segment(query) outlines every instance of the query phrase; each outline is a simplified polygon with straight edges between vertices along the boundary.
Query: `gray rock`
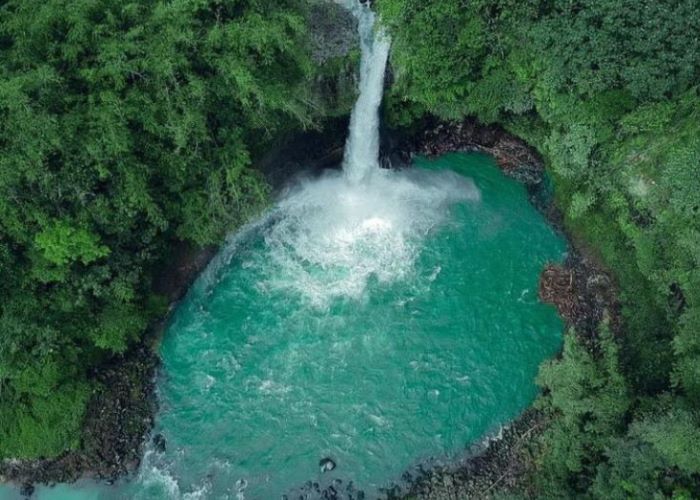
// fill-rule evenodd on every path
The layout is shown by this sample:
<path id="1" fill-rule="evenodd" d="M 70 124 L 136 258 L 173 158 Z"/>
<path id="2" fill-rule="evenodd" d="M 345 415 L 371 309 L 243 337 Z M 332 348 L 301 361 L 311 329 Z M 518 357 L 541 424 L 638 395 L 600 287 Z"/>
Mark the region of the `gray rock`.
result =
<path id="1" fill-rule="evenodd" d="M 347 55 L 351 50 L 358 46 L 357 21 L 350 11 L 334 2 L 320 1 L 312 4 L 310 9 L 309 24 L 311 32 L 312 54 L 314 61 L 320 64 L 330 59 Z"/>
<path id="2" fill-rule="evenodd" d="M 326 458 L 321 459 L 319 463 L 319 466 L 321 470 L 321 472 L 328 472 L 333 470 L 337 467 L 335 461 L 328 457 L 324 457 Z"/>

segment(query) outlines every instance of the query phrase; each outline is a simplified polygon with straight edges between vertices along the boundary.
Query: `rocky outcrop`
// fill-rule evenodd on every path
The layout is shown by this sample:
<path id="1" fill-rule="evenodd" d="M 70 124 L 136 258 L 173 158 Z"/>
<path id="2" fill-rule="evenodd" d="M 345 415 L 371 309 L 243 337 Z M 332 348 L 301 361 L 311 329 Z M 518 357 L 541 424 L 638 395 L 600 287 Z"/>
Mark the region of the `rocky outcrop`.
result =
<path id="1" fill-rule="evenodd" d="M 352 50 L 358 46 L 357 37 L 357 20 L 348 9 L 342 6 L 337 2 L 318 0 L 310 4 L 308 23 L 310 30 L 310 38 L 312 50 L 312 57 L 317 64 L 322 64 L 329 60 L 345 56 Z"/>
<path id="2" fill-rule="evenodd" d="M 472 118 L 457 122 L 445 122 L 426 119 L 415 134 L 395 133 L 393 139 L 385 140 L 386 154 L 391 163 L 409 163 L 412 156 L 417 155 L 432 157 L 451 152 L 479 151 L 492 155 L 506 174 L 528 185 L 536 185 L 541 182 L 544 171 L 543 161 L 540 155 L 525 142 L 509 133 L 499 125 L 485 125 Z"/>
<path id="3" fill-rule="evenodd" d="M 598 328 L 601 322 L 608 318 L 613 332 L 619 331 L 620 306 L 612 279 L 595 261 L 573 248 L 563 264 L 548 264 L 540 276 L 539 294 L 541 301 L 554 305 L 567 325 L 574 328 L 578 335 L 591 350 L 595 350 Z"/>
<path id="4" fill-rule="evenodd" d="M 153 390 L 155 371 L 159 360 L 150 348 L 143 344 L 133 348 L 124 355 L 111 360 L 93 375 L 98 389 L 89 402 L 83 425 L 83 444 L 80 450 L 67 452 L 57 458 L 31 461 L 9 460 L 0 464 L 0 480 L 22 485 L 24 494 L 33 492 L 32 483 L 51 484 L 61 482 L 71 482 L 85 476 L 110 482 L 124 474 L 137 468 L 142 456 L 144 437 L 152 427 L 156 404 Z"/>
<path id="5" fill-rule="evenodd" d="M 312 61 L 314 65 L 314 70 L 308 85 L 309 94 L 308 99 L 320 120 L 349 115 L 357 94 L 357 69 L 359 62 L 359 46 L 357 34 L 357 19 L 348 9 L 332 1 L 315 0 L 309 4 L 307 20 Z"/>
<path id="6" fill-rule="evenodd" d="M 545 417 L 539 412 L 530 408 L 522 416 L 500 432 L 498 436 L 474 447 L 466 457 L 451 464 L 439 466 L 426 470 L 420 470 L 414 474 L 404 474 L 405 484 L 396 486 L 386 492 L 389 500 L 402 498 L 415 499 L 455 500 L 459 499 L 488 498 L 499 492 L 514 488 L 519 482 L 524 473 L 531 458 L 527 446 L 532 436 L 537 434 L 546 424 Z"/>
<path id="7" fill-rule="evenodd" d="M 8 460 L 0 463 L 0 481 L 22 485 L 21 493 L 29 497 L 34 490 L 32 484 L 49 484 L 71 482 L 81 478 L 90 478 L 110 482 L 137 469 L 141 460 L 146 437 L 152 429 L 157 405 L 155 394 L 155 377 L 160 360 L 153 347 L 163 330 L 167 318 L 163 318 L 152 326 L 142 340 L 123 355 L 109 359 L 92 374 L 96 390 L 89 402 L 83 422 L 82 445 L 79 450 L 69 451 L 56 458 L 37 460 Z M 196 248 L 184 242 L 173 242 L 171 254 L 155 273 L 153 288 L 155 292 L 167 298 L 171 303 L 171 310 L 177 301 L 181 299 L 193 281 L 216 253 L 216 247 Z"/>
<path id="8" fill-rule="evenodd" d="M 349 117 L 344 116 L 326 120 L 322 129 L 302 132 L 293 132 L 281 137 L 270 146 L 266 154 L 257 162 L 257 166 L 274 189 L 279 189 L 300 173 L 317 173 L 325 169 L 338 167 L 342 161 L 346 134 L 349 122 Z"/>

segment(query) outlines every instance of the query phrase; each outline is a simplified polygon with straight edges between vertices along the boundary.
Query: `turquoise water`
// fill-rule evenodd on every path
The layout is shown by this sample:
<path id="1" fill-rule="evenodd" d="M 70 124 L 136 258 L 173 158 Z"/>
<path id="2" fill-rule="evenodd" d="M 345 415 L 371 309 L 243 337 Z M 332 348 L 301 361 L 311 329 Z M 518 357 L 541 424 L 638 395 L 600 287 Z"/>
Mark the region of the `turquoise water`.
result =
<path id="1" fill-rule="evenodd" d="M 536 396 L 534 380 L 540 362 L 558 351 L 563 326 L 554 309 L 537 301 L 537 278 L 545 262 L 562 259 L 565 244 L 528 202 L 523 186 L 503 175 L 488 156 L 451 154 L 434 161 L 420 160 L 411 172 L 390 174 L 359 192 L 346 190 L 335 174 L 292 191 L 269 215 L 237 236 L 203 275 L 174 314 L 161 347 L 163 367 L 158 389 L 161 405 L 156 432 L 162 433 L 168 445 L 164 454 L 149 449 L 138 476 L 111 487 L 86 484 L 39 489 L 39 499 L 118 498 L 280 498 L 282 494 L 304 492 L 307 480 L 344 491 L 350 481 L 371 497 L 417 463 L 456 456 L 522 411 Z M 319 460 L 330 456 L 338 465 L 332 472 L 320 472 Z"/>

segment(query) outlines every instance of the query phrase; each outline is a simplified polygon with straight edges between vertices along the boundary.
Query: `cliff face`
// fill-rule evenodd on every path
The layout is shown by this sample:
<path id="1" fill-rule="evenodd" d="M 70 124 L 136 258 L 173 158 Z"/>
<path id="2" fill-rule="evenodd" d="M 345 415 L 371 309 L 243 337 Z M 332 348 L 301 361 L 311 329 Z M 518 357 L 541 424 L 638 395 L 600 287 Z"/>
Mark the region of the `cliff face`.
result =
<path id="1" fill-rule="evenodd" d="M 311 48 L 312 59 L 315 65 L 313 81 L 310 89 L 314 106 L 323 117 L 337 117 L 349 115 L 357 94 L 357 70 L 359 63 L 359 46 L 357 38 L 357 21 L 350 11 L 343 7 L 340 2 L 324 1 L 317 1 L 312 3 L 308 11 L 309 41 Z"/>
<path id="2" fill-rule="evenodd" d="M 310 30 L 310 42 L 312 46 L 312 56 L 317 64 L 321 65 L 330 60 L 347 56 L 350 52 L 358 47 L 357 36 L 357 21 L 350 11 L 343 7 L 341 1 L 316 1 L 310 5 L 308 23 Z"/>

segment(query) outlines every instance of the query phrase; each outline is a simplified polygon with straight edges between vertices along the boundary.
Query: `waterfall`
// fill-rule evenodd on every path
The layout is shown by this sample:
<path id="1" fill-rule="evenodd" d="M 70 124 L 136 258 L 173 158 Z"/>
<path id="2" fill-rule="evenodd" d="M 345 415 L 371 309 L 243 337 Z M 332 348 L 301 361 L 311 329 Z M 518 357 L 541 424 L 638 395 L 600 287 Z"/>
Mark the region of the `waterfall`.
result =
<path id="1" fill-rule="evenodd" d="M 384 78 L 390 46 L 390 38 L 381 27 L 375 30 L 375 22 L 376 16 L 369 6 L 369 2 L 362 3 L 357 0 L 349 0 L 351 9 L 358 20 L 361 50 L 361 58 L 359 95 L 352 112 L 349 131 L 344 153 L 343 168 L 346 178 L 355 184 L 365 179 L 372 171 L 379 169 L 379 108 L 383 97 Z"/>
<path id="2" fill-rule="evenodd" d="M 342 171 L 328 171 L 319 177 L 303 179 L 289 186 L 264 223 L 263 277 L 257 285 L 270 292 L 281 291 L 291 297 L 301 297 L 311 307 L 325 309 L 338 299 L 361 299 L 366 296 L 369 282 L 391 283 L 412 275 L 425 238 L 449 216 L 449 207 L 459 202 L 479 200 L 479 193 L 472 181 L 449 171 L 427 171 L 419 169 L 379 170 L 379 109 L 382 98 L 390 40 L 381 28 L 375 26 L 376 17 L 369 5 L 358 0 L 337 0 L 345 5 L 358 19 L 361 51 L 359 95 L 352 112 Z"/>

